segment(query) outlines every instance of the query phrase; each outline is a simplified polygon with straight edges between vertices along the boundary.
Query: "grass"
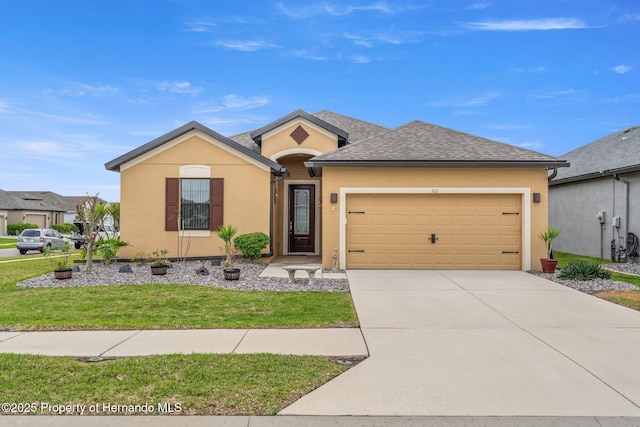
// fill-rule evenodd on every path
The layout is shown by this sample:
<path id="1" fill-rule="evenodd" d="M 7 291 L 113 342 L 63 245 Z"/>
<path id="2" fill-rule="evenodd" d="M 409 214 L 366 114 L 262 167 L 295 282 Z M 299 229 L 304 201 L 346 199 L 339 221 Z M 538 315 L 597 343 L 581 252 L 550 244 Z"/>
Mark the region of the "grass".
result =
<path id="1" fill-rule="evenodd" d="M 170 408 L 183 415 L 273 415 L 299 398 L 344 371 L 346 369 L 326 358 L 307 356 L 288 356 L 264 354 L 240 355 L 171 355 L 116 359 L 97 363 L 86 363 L 72 358 L 6 354 L 0 356 L 0 383 L 3 389 L 3 402 L 37 402 L 36 414 L 50 415 L 54 405 L 85 405 L 85 415 L 112 415 L 125 413 L 122 406 L 149 404 L 154 411 L 139 406 L 137 414 L 163 415 L 160 410 Z M 43 407 L 41 401 L 50 404 L 50 408 Z M 91 405 L 97 405 L 97 410 L 90 411 Z M 77 406 L 73 413 L 80 414 Z"/>
<path id="2" fill-rule="evenodd" d="M 124 405 L 150 404 L 156 415 L 169 408 L 184 415 L 273 415 L 303 396 L 346 370 L 326 357 L 259 354 L 213 354 L 168 355 L 124 358 L 96 363 L 86 363 L 72 358 L 13 354 L 0 354 L 0 380 L 4 402 L 39 402 L 35 413 L 49 415 L 53 408 L 42 409 L 41 401 L 56 405 L 85 405 L 85 414 L 90 414 L 90 405 L 99 405 L 92 414 L 107 415 L 123 413 Z M 15 287 L 16 282 L 53 271 L 53 264 L 39 255 L 27 261 L 0 263 L 0 330 L 14 328 L 25 330 L 113 329 L 314 327 L 358 324 L 350 294 L 315 292 L 245 292 L 190 285 L 170 285 L 102 286 L 81 288 L 23 289 Z M 137 406 L 138 414 L 150 414 L 148 407 Z"/>
<path id="3" fill-rule="evenodd" d="M 52 271 L 52 267 L 48 260 L 37 259 L 29 261 L 0 264 L 0 329 L 37 330 L 153 329 L 230 328 L 272 328 L 358 326 L 357 316 L 349 293 L 301 292 L 234 291 L 202 286 L 169 284 L 102 286 L 74 288 L 54 288 L 40 289 L 15 287 L 18 281 Z"/>
<path id="4" fill-rule="evenodd" d="M 0 249 L 6 249 L 15 248 L 17 243 L 17 239 L 5 238 L 0 238 Z"/>
<path id="5" fill-rule="evenodd" d="M 625 282 L 639 287 L 639 290 L 615 291 L 608 291 L 597 293 L 594 295 L 608 301 L 634 309 L 640 310 L 640 276 L 626 274 L 612 271 L 611 274 L 611 279 L 617 281 Z M 611 260 L 604 259 L 559 252 L 554 252 L 554 258 L 558 260 L 558 266 L 561 267 L 571 260 L 577 260 L 594 261 L 603 264 L 611 264 Z"/>

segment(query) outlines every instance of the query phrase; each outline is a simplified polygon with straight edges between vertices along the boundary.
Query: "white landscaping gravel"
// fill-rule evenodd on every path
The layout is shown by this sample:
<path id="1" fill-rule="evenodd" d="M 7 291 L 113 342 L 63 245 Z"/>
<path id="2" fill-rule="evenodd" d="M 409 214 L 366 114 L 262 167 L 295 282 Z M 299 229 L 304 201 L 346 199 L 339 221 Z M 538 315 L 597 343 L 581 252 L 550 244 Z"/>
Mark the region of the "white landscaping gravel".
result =
<path id="1" fill-rule="evenodd" d="M 559 270 L 552 274 L 544 273 L 536 271 L 531 271 L 530 273 L 564 285 L 589 294 L 611 290 L 640 290 L 640 287 L 624 282 L 616 281 L 608 279 L 601 279 L 601 278 L 583 281 L 562 279 L 557 277 Z M 620 263 L 618 264 L 603 264 L 602 267 L 611 270 L 640 275 L 640 265 L 636 263 Z"/>
<path id="2" fill-rule="evenodd" d="M 53 273 L 38 276 L 18 283 L 17 287 L 28 288 L 65 288 L 104 285 L 136 285 L 157 283 L 170 284 L 184 284 L 210 286 L 226 289 L 240 290 L 279 291 L 320 291 L 343 292 L 349 290 L 347 279 L 315 279 L 313 286 L 308 285 L 308 278 L 296 279 L 293 284 L 286 278 L 267 277 L 263 278 L 258 276 L 267 265 L 260 263 L 242 263 L 237 266 L 241 269 L 240 279 L 236 281 L 228 281 L 223 278 L 223 267 L 212 265 L 210 261 L 187 261 L 179 263 L 174 263 L 165 275 L 155 276 L 151 274 L 150 265 L 139 266 L 134 263 L 129 263 L 133 273 L 120 273 L 119 269 L 125 263 L 114 263 L 107 266 L 95 263 L 90 274 L 86 272 L 86 266 L 80 265 L 80 272 L 74 272 L 71 279 L 60 280 L 55 278 Z M 195 273 L 201 267 L 205 267 L 209 271 L 210 275 L 199 275 Z"/>

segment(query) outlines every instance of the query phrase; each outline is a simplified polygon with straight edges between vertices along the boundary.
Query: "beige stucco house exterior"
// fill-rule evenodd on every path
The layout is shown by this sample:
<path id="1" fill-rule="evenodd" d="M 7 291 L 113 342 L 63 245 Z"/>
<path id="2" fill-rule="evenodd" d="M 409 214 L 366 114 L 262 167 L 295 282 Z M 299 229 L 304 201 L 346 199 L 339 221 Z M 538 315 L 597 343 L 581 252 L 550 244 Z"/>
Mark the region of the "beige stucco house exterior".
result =
<path id="1" fill-rule="evenodd" d="M 121 257 L 133 257 L 136 253 L 167 249 L 169 257 L 219 257 L 222 243 L 212 230 L 223 223 L 236 225 L 241 233 L 261 231 L 272 237 L 271 246 L 264 251 L 264 258 L 303 254 L 322 255 L 323 268 L 331 267 L 334 252 L 341 268 L 442 269 L 539 269 L 539 258 L 544 257 L 544 245 L 536 236 L 548 226 L 548 170 L 569 165 L 551 156 L 418 121 L 391 129 L 327 111 L 311 114 L 298 110 L 259 129 L 227 138 L 193 121 L 105 164 L 107 169 L 121 174 L 121 237 L 131 245 L 122 249 Z"/>

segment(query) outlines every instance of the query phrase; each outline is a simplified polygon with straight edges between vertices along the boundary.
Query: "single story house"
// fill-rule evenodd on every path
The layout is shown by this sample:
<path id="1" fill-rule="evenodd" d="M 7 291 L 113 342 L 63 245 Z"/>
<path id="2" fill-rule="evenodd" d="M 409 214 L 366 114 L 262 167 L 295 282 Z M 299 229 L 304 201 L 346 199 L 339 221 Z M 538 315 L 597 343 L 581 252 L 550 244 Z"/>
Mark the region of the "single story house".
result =
<path id="1" fill-rule="evenodd" d="M 565 160 L 416 120 L 392 129 L 324 110 L 313 115 L 299 109 L 259 129 L 227 138 L 194 120 L 105 164 L 107 170 L 121 173 L 121 237 L 131 245 L 121 249 L 121 257 L 133 257 L 135 253 L 167 249 L 169 257 L 219 256 L 222 243 L 213 232 L 222 223 L 237 225 L 240 234 L 259 231 L 271 236 L 271 246 L 265 250 L 264 257 L 304 254 L 322 256 L 323 268 L 331 268 L 334 255 L 340 268 L 439 269 L 540 269 L 538 259 L 545 256 L 544 244 L 536 236 L 548 226 L 548 170 L 568 166 Z"/>
<path id="2" fill-rule="evenodd" d="M 609 259 L 618 249 L 627 247 L 628 233 L 640 234 L 640 127 L 634 126 L 606 136 L 561 156 L 572 164 L 569 169 L 559 169 L 557 175 L 550 181 L 549 196 L 549 221 L 553 226 L 562 230 L 553 247 L 560 251 Z"/>
<path id="3" fill-rule="evenodd" d="M 35 224 L 41 228 L 48 228 L 55 224 L 60 224 L 64 223 L 64 218 L 65 208 L 51 204 L 46 202 L 41 195 L 28 192 L 21 192 L 0 190 L 0 235 L 7 235 L 7 224 L 20 223 L 28 223 Z"/>

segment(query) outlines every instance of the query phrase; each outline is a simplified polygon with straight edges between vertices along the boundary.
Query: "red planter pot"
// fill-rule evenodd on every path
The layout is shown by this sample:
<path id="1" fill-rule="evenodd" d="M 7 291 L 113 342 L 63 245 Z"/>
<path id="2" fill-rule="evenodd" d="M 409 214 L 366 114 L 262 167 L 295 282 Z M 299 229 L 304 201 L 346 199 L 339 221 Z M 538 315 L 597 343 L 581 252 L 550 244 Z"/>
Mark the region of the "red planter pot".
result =
<path id="1" fill-rule="evenodd" d="M 556 268 L 557 263 L 558 261 L 554 259 L 547 259 L 544 258 L 540 259 L 543 274 L 544 273 L 554 273 Z"/>

